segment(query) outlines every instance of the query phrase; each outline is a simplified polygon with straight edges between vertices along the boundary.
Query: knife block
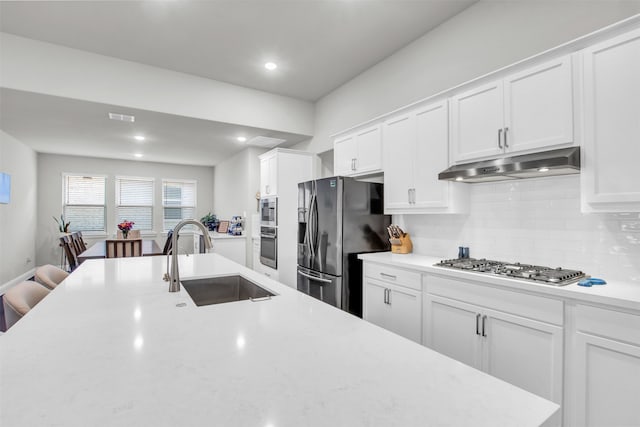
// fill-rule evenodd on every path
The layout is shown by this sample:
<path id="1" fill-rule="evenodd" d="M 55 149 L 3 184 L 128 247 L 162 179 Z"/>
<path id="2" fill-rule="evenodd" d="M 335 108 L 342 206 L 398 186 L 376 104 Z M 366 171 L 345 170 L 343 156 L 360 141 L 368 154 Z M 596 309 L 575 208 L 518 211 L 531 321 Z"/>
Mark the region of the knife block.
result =
<path id="1" fill-rule="evenodd" d="M 406 233 L 397 239 L 389 239 L 391 246 L 391 252 L 397 254 L 406 254 L 411 253 L 413 249 L 413 245 L 409 234 Z"/>

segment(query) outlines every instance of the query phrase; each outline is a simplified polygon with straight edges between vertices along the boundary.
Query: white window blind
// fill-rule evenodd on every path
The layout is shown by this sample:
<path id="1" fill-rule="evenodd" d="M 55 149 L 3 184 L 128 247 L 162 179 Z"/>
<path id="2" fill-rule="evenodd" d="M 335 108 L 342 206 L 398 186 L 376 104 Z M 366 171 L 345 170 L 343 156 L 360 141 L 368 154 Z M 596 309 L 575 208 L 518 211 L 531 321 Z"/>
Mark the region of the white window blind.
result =
<path id="1" fill-rule="evenodd" d="M 163 222 L 164 232 L 173 229 L 181 220 L 185 219 L 194 218 L 196 203 L 196 181 L 181 181 L 163 180 Z"/>
<path id="2" fill-rule="evenodd" d="M 136 224 L 132 228 L 143 231 L 153 231 L 153 203 L 154 181 L 152 178 L 120 177 L 116 177 L 116 224 L 126 221 L 132 221 Z"/>
<path id="3" fill-rule="evenodd" d="M 66 222 L 70 222 L 70 231 L 95 232 L 105 232 L 105 182 L 106 180 L 104 176 L 90 176 L 72 175 L 68 174 L 63 177 L 64 193 L 64 203 L 63 210 Z"/>

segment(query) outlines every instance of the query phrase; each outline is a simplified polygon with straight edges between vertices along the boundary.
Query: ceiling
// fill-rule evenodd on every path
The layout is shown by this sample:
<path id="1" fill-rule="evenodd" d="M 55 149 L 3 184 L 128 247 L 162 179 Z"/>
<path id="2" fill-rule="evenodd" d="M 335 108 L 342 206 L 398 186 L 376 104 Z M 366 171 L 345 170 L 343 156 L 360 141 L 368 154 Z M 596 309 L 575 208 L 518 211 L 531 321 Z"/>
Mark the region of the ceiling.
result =
<path id="1" fill-rule="evenodd" d="M 305 100 L 315 101 L 466 8 L 477 0 L 215 0 L 211 1 L 166 0 L 158 1 L 0 1 L 0 29 L 7 33 L 155 66 Z M 267 60 L 278 63 L 278 69 L 268 73 L 263 66 Z"/>
<path id="2" fill-rule="evenodd" d="M 477 0 L 214 0 L 208 1 L 158 0 L 147 1 L 0 1 L 0 30 L 7 33 L 190 74 L 304 100 L 315 101 L 461 11 Z M 309 138 L 305 136 L 64 98 L 3 88 L 0 92 L 0 128 L 37 151 L 47 153 L 136 160 L 134 153 L 144 154 L 137 160 L 197 165 L 215 166 L 247 146 L 235 140 L 237 136 L 267 136 L 287 140 L 279 147 L 288 147 Z M 137 116 L 135 123 L 116 122 L 106 119 L 109 111 Z M 263 67 L 266 61 L 276 61 L 279 68 L 270 72 Z M 142 144 L 132 138 L 137 132 L 148 137 Z"/>
<path id="3" fill-rule="evenodd" d="M 305 140 L 307 136 L 266 130 L 167 114 L 58 97 L 2 88 L 0 92 L 0 129 L 25 143 L 38 152 L 72 155 L 193 165 L 214 166 L 248 146 L 236 140 L 237 136 L 245 136 L 249 140 L 257 135 L 287 140 L 278 147 L 287 147 Z M 111 112 L 134 115 L 135 123 L 109 120 L 107 115 Z M 134 135 L 145 135 L 145 141 L 139 142 L 134 139 Z M 135 158 L 134 153 L 144 154 L 142 158 Z"/>

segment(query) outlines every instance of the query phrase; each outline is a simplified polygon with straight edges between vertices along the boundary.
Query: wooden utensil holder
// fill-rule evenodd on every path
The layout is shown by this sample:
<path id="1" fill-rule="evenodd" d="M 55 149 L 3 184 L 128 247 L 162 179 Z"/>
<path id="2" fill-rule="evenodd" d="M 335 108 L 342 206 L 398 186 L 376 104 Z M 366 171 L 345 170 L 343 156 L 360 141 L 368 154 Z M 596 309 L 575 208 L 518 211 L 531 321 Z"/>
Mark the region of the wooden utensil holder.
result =
<path id="1" fill-rule="evenodd" d="M 406 233 L 397 239 L 390 239 L 391 247 L 391 252 L 397 254 L 406 254 L 411 253 L 413 249 L 413 245 L 409 234 Z"/>

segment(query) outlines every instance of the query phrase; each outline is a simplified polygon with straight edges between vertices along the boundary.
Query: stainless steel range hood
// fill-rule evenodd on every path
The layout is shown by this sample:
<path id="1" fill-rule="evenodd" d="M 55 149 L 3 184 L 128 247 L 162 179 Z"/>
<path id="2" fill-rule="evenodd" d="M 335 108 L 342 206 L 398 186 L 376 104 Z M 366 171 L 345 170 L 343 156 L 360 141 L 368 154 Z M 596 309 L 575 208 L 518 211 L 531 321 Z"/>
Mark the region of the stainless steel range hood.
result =
<path id="1" fill-rule="evenodd" d="M 575 147 L 567 148 L 484 161 L 455 165 L 438 174 L 438 179 L 470 183 L 507 180 L 580 173 L 580 147 Z"/>

